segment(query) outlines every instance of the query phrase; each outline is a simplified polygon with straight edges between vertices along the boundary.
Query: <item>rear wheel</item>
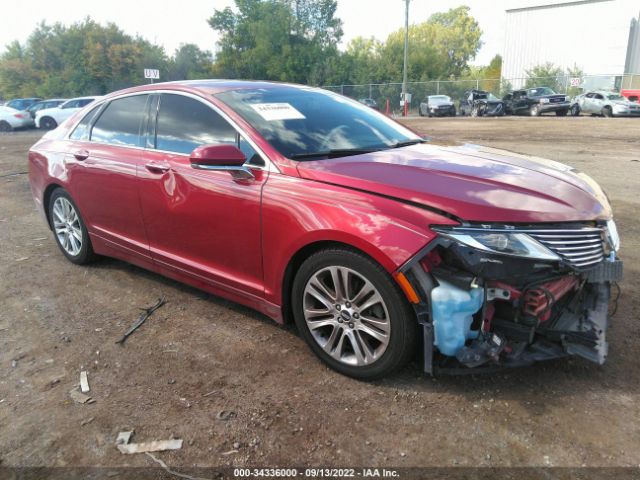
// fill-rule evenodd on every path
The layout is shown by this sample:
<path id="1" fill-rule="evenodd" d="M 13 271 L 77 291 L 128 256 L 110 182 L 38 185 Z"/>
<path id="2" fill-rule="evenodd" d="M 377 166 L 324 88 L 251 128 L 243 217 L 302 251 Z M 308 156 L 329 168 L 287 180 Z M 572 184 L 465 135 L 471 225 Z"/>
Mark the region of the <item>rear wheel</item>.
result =
<path id="1" fill-rule="evenodd" d="M 355 251 L 344 249 L 326 249 L 314 254 L 303 263 L 295 277 L 292 295 L 292 303 L 296 324 L 303 337 L 317 356 L 330 367 L 341 373 L 352 377 L 369 380 L 386 376 L 406 363 L 414 351 L 417 338 L 417 324 L 414 313 L 398 286 L 382 267 L 369 258 Z"/>
<path id="2" fill-rule="evenodd" d="M 54 129 L 57 127 L 57 123 L 53 118 L 49 117 L 43 117 L 40 121 L 40 127 L 41 129 L 50 130 Z"/>
<path id="3" fill-rule="evenodd" d="M 68 193 L 61 188 L 54 190 L 49 203 L 49 216 L 51 227 L 54 232 L 55 240 L 63 254 L 73 263 L 80 265 L 89 263 L 95 259 L 95 256 L 85 224 L 82 219 L 77 207 Z"/>
<path id="4" fill-rule="evenodd" d="M 10 132 L 13 130 L 11 125 L 8 122 L 4 121 L 0 121 L 0 132 Z"/>

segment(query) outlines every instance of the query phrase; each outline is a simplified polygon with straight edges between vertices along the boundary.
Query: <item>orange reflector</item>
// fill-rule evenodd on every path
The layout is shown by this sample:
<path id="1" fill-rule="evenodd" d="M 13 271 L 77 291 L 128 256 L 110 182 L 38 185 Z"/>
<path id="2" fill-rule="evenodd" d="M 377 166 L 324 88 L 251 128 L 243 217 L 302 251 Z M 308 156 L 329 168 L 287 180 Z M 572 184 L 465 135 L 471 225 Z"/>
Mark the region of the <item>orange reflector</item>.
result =
<path id="1" fill-rule="evenodd" d="M 405 294 L 407 298 L 411 303 L 416 304 L 420 303 L 420 299 L 419 297 L 406 277 L 402 272 L 397 272 L 394 276 L 396 280 Z"/>

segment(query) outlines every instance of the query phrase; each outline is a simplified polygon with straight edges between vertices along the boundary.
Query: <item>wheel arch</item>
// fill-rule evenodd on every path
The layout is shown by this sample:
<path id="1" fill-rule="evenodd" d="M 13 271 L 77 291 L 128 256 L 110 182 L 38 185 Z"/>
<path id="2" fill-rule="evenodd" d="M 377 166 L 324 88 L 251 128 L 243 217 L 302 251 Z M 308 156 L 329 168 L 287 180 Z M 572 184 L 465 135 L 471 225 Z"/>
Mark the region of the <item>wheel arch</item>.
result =
<path id="1" fill-rule="evenodd" d="M 295 276 L 298 271 L 305 260 L 321 250 L 332 248 L 338 248 L 353 251 L 365 256 L 375 262 L 381 265 L 387 270 L 383 263 L 363 249 L 342 241 L 328 240 L 317 240 L 307 244 L 298 249 L 291 257 L 284 271 L 281 288 L 282 288 L 282 307 L 283 323 L 288 324 L 293 323 L 293 314 L 291 302 L 291 293 Z"/>
<path id="2" fill-rule="evenodd" d="M 51 198 L 55 190 L 60 189 L 65 190 L 63 186 L 55 182 L 48 184 L 43 193 L 42 202 L 44 212 L 49 229 L 52 229 L 50 215 L 50 207 L 49 209 Z"/>

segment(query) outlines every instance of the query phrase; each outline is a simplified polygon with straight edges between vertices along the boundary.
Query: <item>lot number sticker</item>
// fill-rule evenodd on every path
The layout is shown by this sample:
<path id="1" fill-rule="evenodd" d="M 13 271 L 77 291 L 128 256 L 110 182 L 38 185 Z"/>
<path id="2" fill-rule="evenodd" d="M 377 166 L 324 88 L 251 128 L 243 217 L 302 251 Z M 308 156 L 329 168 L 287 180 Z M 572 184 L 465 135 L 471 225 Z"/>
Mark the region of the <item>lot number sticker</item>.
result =
<path id="1" fill-rule="evenodd" d="M 305 119 L 306 117 L 300 112 L 288 103 L 263 103 L 259 104 L 254 104 L 250 106 L 264 119 L 268 121 L 293 120 L 296 119 Z"/>

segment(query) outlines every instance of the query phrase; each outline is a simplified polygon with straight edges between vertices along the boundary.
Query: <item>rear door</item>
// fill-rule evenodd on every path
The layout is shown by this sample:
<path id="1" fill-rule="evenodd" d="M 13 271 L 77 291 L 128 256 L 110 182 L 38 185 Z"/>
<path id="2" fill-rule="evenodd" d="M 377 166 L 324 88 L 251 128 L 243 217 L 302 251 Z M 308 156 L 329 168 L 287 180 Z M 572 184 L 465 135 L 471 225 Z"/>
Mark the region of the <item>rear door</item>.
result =
<path id="1" fill-rule="evenodd" d="M 149 258 L 148 246 L 140 209 L 137 179 L 137 169 L 142 159 L 141 129 L 149 98 L 149 94 L 139 94 L 112 100 L 104 106 L 97 107 L 90 111 L 70 135 L 72 142 L 67 158 L 72 194 L 76 199 L 91 234 L 99 237 L 111 247 L 132 255 L 142 255 Z"/>

